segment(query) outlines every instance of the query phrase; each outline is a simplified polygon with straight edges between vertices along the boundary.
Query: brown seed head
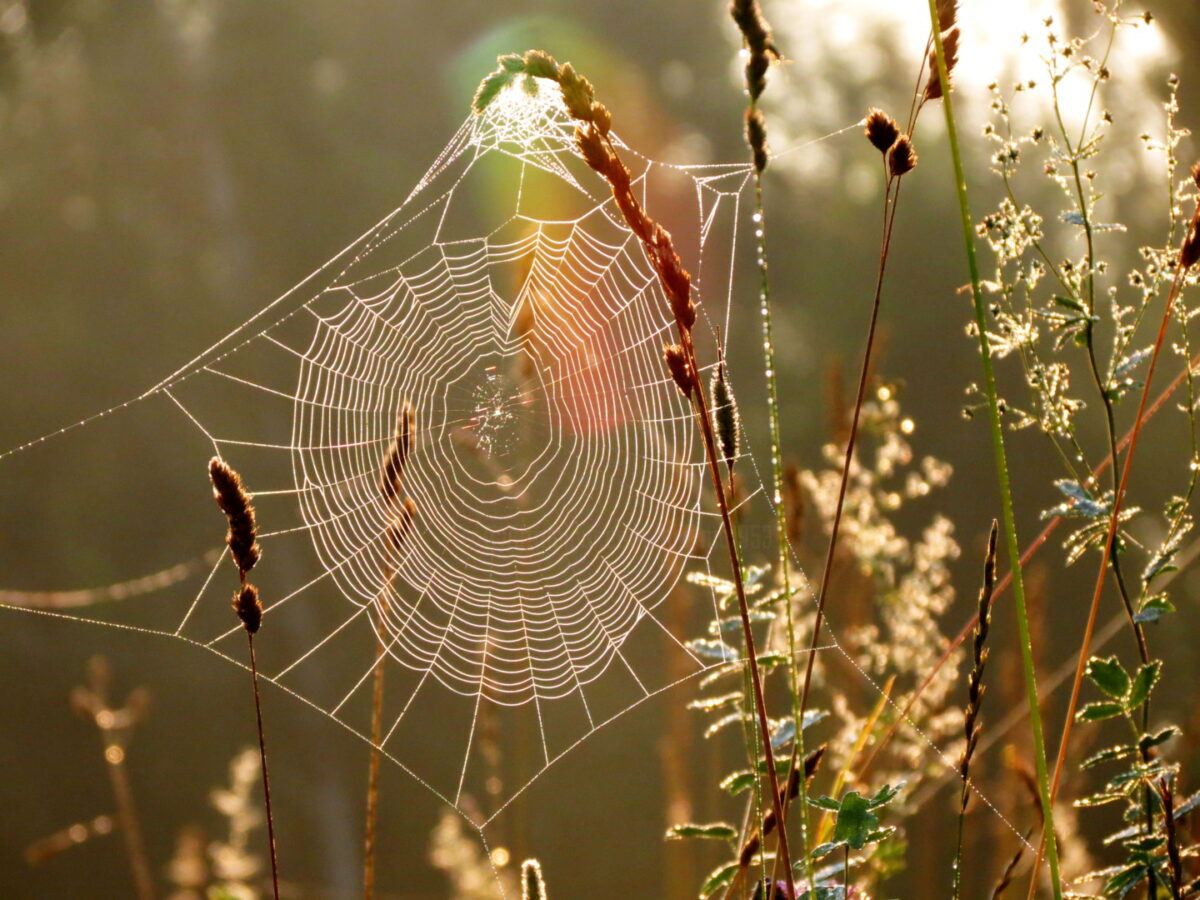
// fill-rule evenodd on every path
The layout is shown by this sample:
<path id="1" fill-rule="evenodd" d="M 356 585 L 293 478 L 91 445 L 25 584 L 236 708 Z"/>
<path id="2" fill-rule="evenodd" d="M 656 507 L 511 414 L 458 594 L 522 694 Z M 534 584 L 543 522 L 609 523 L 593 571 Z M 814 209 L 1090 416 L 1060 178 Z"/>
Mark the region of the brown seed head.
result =
<path id="1" fill-rule="evenodd" d="M 562 65 L 558 72 L 557 79 L 561 90 L 564 102 L 569 112 L 573 117 L 582 121 L 592 121 L 593 117 L 592 112 L 594 97 L 594 90 L 588 79 L 578 74 L 569 63 Z"/>
<path id="2" fill-rule="evenodd" d="M 955 26 L 944 32 L 941 36 L 947 75 L 947 82 L 952 86 L 953 72 L 958 60 L 959 38 L 959 29 Z M 929 50 L 929 62 L 930 75 L 924 90 L 925 99 L 932 100 L 942 97 L 942 88 L 937 61 L 936 45 Z"/>
<path id="3" fill-rule="evenodd" d="M 1194 182 L 1198 189 L 1200 186 L 1200 161 L 1196 161 L 1191 168 L 1191 174 Z"/>
<path id="4" fill-rule="evenodd" d="M 524 54 L 524 69 L 526 73 L 534 76 L 557 80 L 559 76 L 559 66 L 552 56 L 540 50 L 530 50 Z"/>
<path id="5" fill-rule="evenodd" d="M 746 110 L 745 122 L 746 140 L 752 151 L 754 165 L 757 172 L 762 173 L 768 165 L 769 157 L 765 120 L 762 114 L 756 106 Z"/>
<path id="6" fill-rule="evenodd" d="M 958 0 L 937 0 L 936 4 L 939 24 L 939 30 L 944 32 L 954 27 L 957 21 L 958 5 Z"/>
<path id="7" fill-rule="evenodd" d="M 214 457 L 209 463 L 209 472 L 216 501 L 227 517 L 229 528 L 226 539 L 234 561 L 243 576 L 251 570 L 261 557 L 261 549 L 257 542 L 257 529 L 254 508 L 237 472 L 220 458 Z"/>
<path id="8" fill-rule="evenodd" d="M 234 593 L 232 604 L 234 611 L 248 633 L 252 635 L 260 629 L 263 613 L 263 609 L 260 599 L 258 590 L 253 584 L 246 584 Z"/>
<path id="9" fill-rule="evenodd" d="M 773 42 L 770 27 L 763 16 L 757 0 L 730 0 L 730 14 L 742 34 L 747 51 L 747 59 L 745 69 L 745 82 L 752 101 L 756 101 L 765 88 L 766 76 L 771 61 L 778 58 L 778 52 Z"/>
<path id="10" fill-rule="evenodd" d="M 664 358 L 671 376 L 685 397 L 690 399 L 694 384 L 684 348 L 676 343 L 664 346 Z"/>
<path id="11" fill-rule="evenodd" d="M 410 454 L 415 431 L 415 413 L 411 403 L 405 399 L 398 414 L 395 434 L 385 454 L 379 481 L 380 491 L 388 501 L 393 501 L 399 494 L 404 468 Z"/>
<path id="12" fill-rule="evenodd" d="M 399 550 L 410 533 L 417 510 L 417 506 L 411 497 L 405 497 L 395 515 L 387 530 L 387 539 L 394 549 Z"/>
<path id="13" fill-rule="evenodd" d="M 873 146 L 882 153 L 887 153 L 901 133 L 894 119 L 882 110 L 873 107 L 867 115 L 865 125 L 865 135 Z"/>
<path id="14" fill-rule="evenodd" d="M 917 164 L 919 158 L 908 135 L 901 135 L 892 146 L 888 153 L 888 164 L 892 176 L 899 177 L 911 171 Z"/>

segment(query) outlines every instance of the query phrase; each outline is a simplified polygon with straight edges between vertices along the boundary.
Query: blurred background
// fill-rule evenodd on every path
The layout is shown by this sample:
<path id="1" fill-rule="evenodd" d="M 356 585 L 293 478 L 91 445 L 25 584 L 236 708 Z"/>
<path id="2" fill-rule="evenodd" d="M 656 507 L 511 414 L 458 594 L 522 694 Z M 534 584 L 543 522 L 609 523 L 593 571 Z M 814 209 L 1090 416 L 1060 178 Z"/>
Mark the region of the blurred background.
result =
<path id="1" fill-rule="evenodd" d="M 592 0 L 412 3 L 371 0 L 0 0 L 0 452 L 138 395 L 267 304 L 399 204 L 467 115 L 474 87 L 500 54 L 540 46 L 590 76 L 630 146 L 655 159 L 686 164 L 744 160 L 739 40 L 720 0 Z M 155 876 L 160 878 L 186 828 L 221 829 L 208 792 L 228 779 L 228 762 L 255 738 L 242 671 L 179 643 L 0 610 L 0 896 L 10 898 L 132 897 L 118 836 L 100 837 L 31 867 L 23 854 L 31 842 L 113 809 L 97 730 L 67 703 L 97 653 L 109 659 L 114 703 L 143 687 L 151 701 L 126 758 Z M 763 4 L 786 62 L 773 71 L 766 110 L 777 162 L 769 169 L 767 202 L 786 445 L 789 457 L 813 466 L 829 433 L 824 385 L 840 363 L 848 382 L 857 365 L 878 248 L 879 158 L 856 131 L 809 144 L 860 119 L 870 105 L 903 111 L 928 24 L 923 0 L 768 0 Z M 0 589 L 32 591 L 90 587 L 160 570 L 211 547 L 215 523 L 195 466 L 158 451 L 184 427 L 161 409 L 109 418 L 3 461 L 0 479 Z M 966 279 L 939 109 L 922 118 L 921 159 L 900 213 L 878 365 L 916 422 L 915 447 L 954 464 L 956 475 L 937 501 L 964 545 L 959 599 L 943 630 L 953 634 L 970 611 L 979 543 L 996 511 L 985 424 L 961 414 L 979 365 L 964 331 L 970 308 L 955 291 Z M 659 696 L 585 742 L 535 784 L 514 807 L 513 852 L 541 857 L 554 898 L 686 896 L 717 858 L 665 845 L 664 735 L 691 687 Z M 268 692 L 282 864 L 305 897 L 355 897 L 359 878 L 365 746 L 325 717 Z M 1129 248 L 1158 239 L 1165 211 L 1144 201 L 1153 177 L 1137 135 L 1159 133 L 1167 73 L 1180 74 L 1183 125 L 1197 125 L 1200 24 L 1192 0 L 1157 0 L 1150 5 L 1159 21 L 1117 55 L 1109 103 L 1117 115 L 1104 212 L 1130 227 Z M 1022 36 L 1050 14 L 1085 32 L 1096 28 L 1090 1 L 966 3 L 960 85 L 977 217 L 999 197 L 978 135 L 992 79 L 1013 77 Z M 428 859 L 440 805 L 401 772 L 385 766 L 380 881 L 387 897 L 450 897 L 447 879 Z M 1053 458 L 1034 433 L 1013 437 L 1023 534 L 1034 533 L 1038 511 L 1055 503 Z M 760 343 L 752 310 L 755 275 L 744 256 L 735 281 L 735 328 L 727 339 L 732 368 L 754 373 Z M 1054 664 L 1071 654 L 1082 596 L 1069 576 L 1050 582 L 1046 658 Z M 698 820 L 721 815 L 697 715 L 683 776 Z M 755 451 L 764 449 L 761 386 L 750 374 L 738 387 Z M 911 827 L 935 835 L 953 827 L 951 791 L 942 791 Z M 1195 616 L 1183 616 L 1161 652 L 1195 645 Z M 1186 434 L 1180 421 L 1155 433 L 1174 465 Z M 931 896 L 917 865 L 895 884 L 897 896 Z M 1196 684 L 1200 668 L 1185 652 L 1176 685 Z M 1140 472 L 1149 485 L 1155 470 L 1149 446 Z M 999 614 L 999 642 L 1011 641 L 1009 618 Z M 1200 587 L 1185 575 L 1177 604 Z M 437 753 L 437 721 L 429 721 L 428 742 Z"/>

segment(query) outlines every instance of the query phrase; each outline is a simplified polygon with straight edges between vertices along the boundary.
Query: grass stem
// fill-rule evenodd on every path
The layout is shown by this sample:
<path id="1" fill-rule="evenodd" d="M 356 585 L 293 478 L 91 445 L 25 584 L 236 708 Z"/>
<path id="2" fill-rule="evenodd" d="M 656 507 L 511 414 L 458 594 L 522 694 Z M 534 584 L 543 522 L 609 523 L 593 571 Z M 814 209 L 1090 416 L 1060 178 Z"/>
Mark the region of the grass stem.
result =
<path id="1" fill-rule="evenodd" d="M 952 157 L 960 218 L 971 282 L 975 322 L 987 397 L 989 423 L 1000 494 L 1004 532 L 1017 617 L 1023 672 L 1033 740 L 1039 793 L 1043 812 L 1043 829 L 1053 897 L 1062 900 L 1062 890 L 1041 714 L 1038 701 L 1036 673 L 1033 657 L 1012 494 L 1001 420 L 996 382 L 988 336 L 986 314 L 976 253 L 974 228 L 970 211 L 963 165 L 937 8 L 936 0 L 927 0 L 934 40 L 939 80 L 942 86 L 943 104 L 949 146 Z"/>

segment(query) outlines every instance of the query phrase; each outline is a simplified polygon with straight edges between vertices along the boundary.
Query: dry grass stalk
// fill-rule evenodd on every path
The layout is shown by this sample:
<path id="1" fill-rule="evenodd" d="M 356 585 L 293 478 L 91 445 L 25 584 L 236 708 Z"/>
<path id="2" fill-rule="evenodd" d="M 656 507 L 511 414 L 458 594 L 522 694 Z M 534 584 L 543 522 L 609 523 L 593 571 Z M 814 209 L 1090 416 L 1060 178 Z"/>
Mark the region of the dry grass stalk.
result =
<path id="1" fill-rule="evenodd" d="M 956 852 L 953 870 L 955 899 L 960 895 L 965 818 L 970 794 L 970 765 L 977 745 L 981 727 L 980 714 L 985 688 L 982 681 L 989 653 L 986 643 L 991 621 L 991 610 L 996 578 L 996 557 L 999 522 L 993 520 L 984 564 L 983 583 L 979 595 L 977 620 L 972 656 L 973 664 L 968 679 L 968 698 L 964 713 L 964 733 L 965 743 L 959 764 L 959 775 L 962 783 L 958 819 Z"/>
<path id="2" fill-rule="evenodd" d="M 411 529 L 417 508 L 412 498 L 402 494 L 404 471 L 414 445 L 416 429 L 414 407 L 407 398 L 402 404 L 397 420 L 395 433 L 383 457 L 378 484 L 390 516 L 385 535 L 390 547 L 398 553 Z M 376 875 L 376 853 L 378 829 L 379 781 L 382 757 L 381 744 L 383 737 L 383 705 L 385 689 L 386 649 L 382 636 L 376 634 L 376 657 L 373 675 L 370 753 L 364 832 L 364 859 L 363 878 L 364 900 L 371 900 L 375 893 Z M 379 596 L 380 611 L 387 606 L 389 588 L 394 575 L 394 567 L 383 575 Z"/>
<path id="3" fill-rule="evenodd" d="M 227 540 L 233 560 L 239 571 L 239 588 L 233 596 L 232 608 L 247 634 L 263 784 L 274 899 L 279 900 L 277 855 L 258 671 L 254 639 L 262 624 L 263 609 L 257 588 L 247 582 L 247 574 L 261 558 L 261 550 L 257 542 L 257 524 L 250 494 L 246 490 L 239 474 L 221 458 L 213 458 L 208 466 L 216 503 L 226 515 L 229 527 Z"/>
<path id="4" fill-rule="evenodd" d="M 668 350 L 668 357 L 687 364 L 670 370 L 681 390 L 690 396 L 712 478 L 735 586 L 772 801 L 779 821 L 785 821 L 771 743 L 771 734 L 746 595 L 741 562 L 720 467 L 720 458 L 703 382 L 699 378 L 692 333 L 697 313 L 691 294 L 691 278 L 675 249 L 669 232 L 647 214 L 634 193 L 631 176 L 610 138 L 611 113 L 594 98 L 593 86 L 568 63 L 561 65 L 541 51 L 530 51 L 522 57 L 508 56 L 499 58 L 500 69 L 485 79 L 476 95 L 475 110 L 480 111 L 520 72 L 557 81 L 567 112 L 578 122 L 575 133 L 576 146 L 588 166 L 609 183 L 613 198 L 627 226 L 638 239 L 654 269 L 676 325 L 679 350 Z M 792 866 L 785 827 L 778 829 L 779 855 L 785 867 L 788 887 L 793 888 Z M 691 376 L 681 383 L 682 375 Z"/>

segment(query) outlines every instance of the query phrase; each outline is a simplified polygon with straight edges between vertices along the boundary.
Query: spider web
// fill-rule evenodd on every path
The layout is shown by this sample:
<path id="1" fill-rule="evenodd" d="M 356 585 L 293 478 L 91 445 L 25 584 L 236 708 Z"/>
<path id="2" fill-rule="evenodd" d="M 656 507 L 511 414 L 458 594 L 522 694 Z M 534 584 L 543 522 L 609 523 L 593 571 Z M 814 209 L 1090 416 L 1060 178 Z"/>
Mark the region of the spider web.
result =
<path id="1" fill-rule="evenodd" d="M 305 280 L 143 395 L 76 425 L 0 454 L 1 461 L 69 430 L 149 400 L 165 401 L 243 476 L 257 508 L 265 559 L 253 573 L 266 605 L 262 639 L 256 642 L 263 677 L 369 742 L 375 647 L 387 654 L 382 753 L 475 826 L 486 844 L 485 830 L 538 776 L 593 733 L 654 695 L 728 662 L 699 655 L 662 621 L 661 606 L 687 570 L 720 618 L 721 564 L 710 565 L 720 520 L 701 505 L 705 466 L 691 409 L 665 373 L 661 349 L 675 329 L 650 266 L 603 185 L 576 156 L 572 123 L 553 84 L 530 79 L 505 89 L 480 116 L 470 115 L 401 205 Z M 752 174 L 747 165 L 678 166 L 647 160 L 617 139 L 644 205 L 668 222 L 696 222 L 693 232 L 674 236 L 695 274 L 702 324 L 728 334 L 741 194 Z M 234 571 L 225 551 L 93 594 L 65 594 L 44 613 L 178 638 L 241 665 L 246 641 L 227 604 Z M 467 799 L 490 793 L 478 736 L 502 718 L 535 736 L 536 751 L 483 811 Z M 381 472 L 406 404 L 413 410 L 412 442 L 398 488 L 415 509 L 397 540 L 397 499 L 381 488 Z M 154 605 L 155 625 L 94 618 L 95 603 L 197 582 L 196 592 Z M 689 675 L 658 665 L 665 647 L 688 663 Z M 271 639 L 273 634 L 310 632 L 316 621 L 319 638 L 302 642 Z M 29 609 L 14 593 L 0 593 L 0 605 Z M 768 499 L 755 469 L 756 488 L 743 500 Z"/>

